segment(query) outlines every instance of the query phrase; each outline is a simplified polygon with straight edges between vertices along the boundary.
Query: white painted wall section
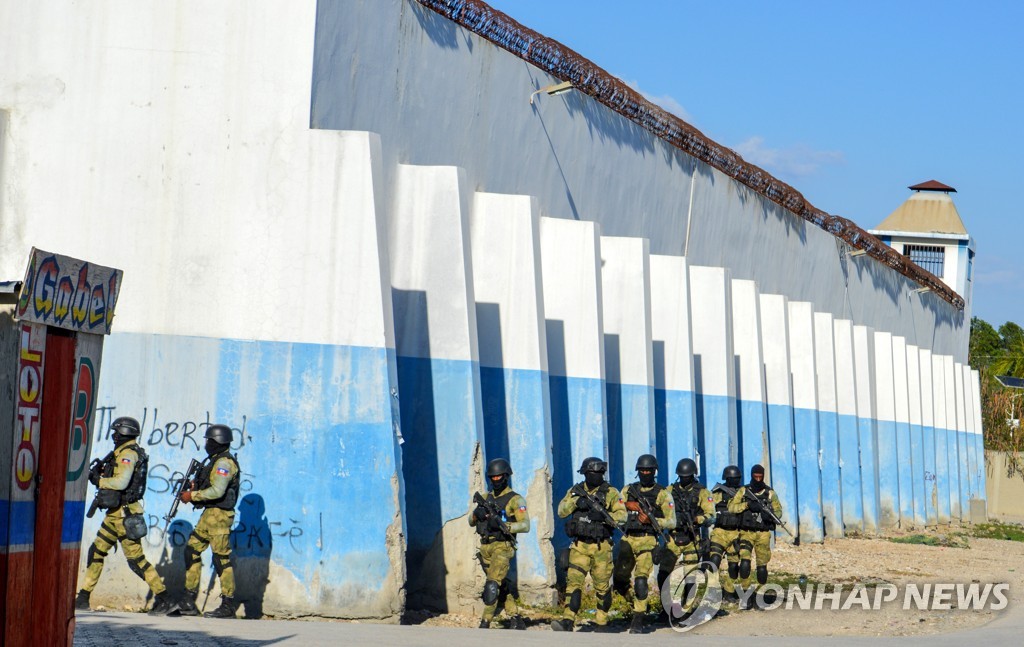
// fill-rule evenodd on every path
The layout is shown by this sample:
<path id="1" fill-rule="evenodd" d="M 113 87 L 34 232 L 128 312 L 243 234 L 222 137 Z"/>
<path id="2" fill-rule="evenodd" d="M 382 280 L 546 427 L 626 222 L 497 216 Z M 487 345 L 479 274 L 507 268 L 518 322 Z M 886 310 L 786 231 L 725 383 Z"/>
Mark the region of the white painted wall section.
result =
<path id="1" fill-rule="evenodd" d="M 766 476 L 778 495 L 791 529 L 798 518 L 796 468 L 794 456 L 793 399 L 790 366 L 789 301 L 782 295 L 760 294 L 761 334 L 764 363 L 770 451 L 770 465 L 765 465 L 769 472 Z M 786 541 L 794 541 L 786 536 Z"/>
<path id="2" fill-rule="evenodd" d="M 854 369 L 855 369 L 861 477 L 863 492 L 864 528 L 866 532 L 877 533 L 881 527 L 880 522 L 880 512 L 881 508 L 878 478 L 880 470 L 878 451 L 877 396 L 876 371 L 875 331 L 866 326 L 853 325 L 854 345 Z"/>
<path id="3" fill-rule="evenodd" d="M 824 535 L 822 520 L 822 491 L 821 486 L 819 424 L 817 405 L 817 393 L 813 306 L 807 302 L 789 302 L 790 355 L 793 395 L 794 441 L 797 475 L 800 537 L 802 541 L 822 542 Z"/>
<path id="4" fill-rule="evenodd" d="M 755 281 L 732 279 L 732 304 L 733 344 L 737 390 L 736 394 L 738 417 L 739 459 L 738 464 L 744 474 L 749 474 L 753 465 L 759 464 L 768 469 L 769 457 L 769 445 L 765 399 L 764 367 L 761 344 L 759 293 Z"/>
<path id="5" fill-rule="evenodd" d="M 826 534 L 832 537 L 842 537 L 844 533 L 842 510 L 842 486 L 840 474 L 839 427 L 837 407 L 836 376 L 836 352 L 833 316 L 829 313 L 814 312 L 813 316 L 819 432 L 819 462 L 821 473 L 823 514 Z"/>
<path id="6" fill-rule="evenodd" d="M 899 461 L 897 451 L 897 429 L 893 358 L 893 336 L 889 333 L 875 331 L 875 394 L 878 464 L 879 503 L 879 518 L 880 528 L 893 528 L 899 524 L 900 518 Z"/>
<path id="7" fill-rule="evenodd" d="M 910 431 L 911 467 L 912 467 L 911 480 L 913 491 L 913 518 L 915 527 L 923 527 L 926 523 L 926 508 L 924 444 L 924 432 L 922 424 L 922 382 L 921 378 L 920 349 L 915 345 L 908 344 L 906 348 L 907 358 L 907 377 Z"/>
<path id="8" fill-rule="evenodd" d="M 852 320 L 836 319 L 834 323 L 836 406 L 838 430 L 837 435 L 841 492 L 842 518 L 844 529 L 859 532 L 863 531 L 863 499 L 860 463 L 860 448 L 857 409 L 857 387 L 856 380 L 853 327 Z"/>
<path id="9" fill-rule="evenodd" d="M 945 375 L 943 356 L 932 353 L 931 359 L 932 373 L 932 397 L 934 417 L 933 421 L 935 442 L 935 502 L 937 519 L 939 524 L 948 524 L 950 520 L 950 486 L 949 455 L 950 447 L 948 442 Z"/>

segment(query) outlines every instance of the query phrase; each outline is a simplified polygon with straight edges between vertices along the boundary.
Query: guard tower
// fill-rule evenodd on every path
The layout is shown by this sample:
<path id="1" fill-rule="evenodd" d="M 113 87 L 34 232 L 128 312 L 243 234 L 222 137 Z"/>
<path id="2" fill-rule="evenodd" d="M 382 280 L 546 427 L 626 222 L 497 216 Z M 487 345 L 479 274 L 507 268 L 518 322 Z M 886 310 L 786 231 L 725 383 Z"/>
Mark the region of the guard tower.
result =
<path id="1" fill-rule="evenodd" d="M 915 192 L 871 232 L 880 239 L 921 267 L 931 272 L 965 299 L 965 318 L 970 319 L 972 295 L 973 261 L 975 254 L 975 243 L 966 230 L 951 195 L 957 189 L 934 180 L 907 187 Z"/>

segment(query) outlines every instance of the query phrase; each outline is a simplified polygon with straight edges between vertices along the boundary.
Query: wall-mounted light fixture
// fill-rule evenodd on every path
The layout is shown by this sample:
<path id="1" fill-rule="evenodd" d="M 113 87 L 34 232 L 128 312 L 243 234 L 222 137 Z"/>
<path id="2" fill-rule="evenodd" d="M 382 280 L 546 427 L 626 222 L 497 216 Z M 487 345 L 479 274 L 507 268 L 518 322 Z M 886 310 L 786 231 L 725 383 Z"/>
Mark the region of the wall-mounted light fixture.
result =
<path id="1" fill-rule="evenodd" d="M 530 105 L 534 105 L 534 97 L 539 93 L 543 92 L 551 96 L 555 96 L 566 92 L 570 90 L 574 87 L 571 81 L 565 81 L 560 83 L 543 87 L 531 93 L 529 100 Z"/>
<path id="2" fill-rule="evenodd" d="M 851 258 L 867 254 L 867 250 L 861 249 L 857 249 L 859 250 L 852 250 L 848 252 L 848 256 Z"/>

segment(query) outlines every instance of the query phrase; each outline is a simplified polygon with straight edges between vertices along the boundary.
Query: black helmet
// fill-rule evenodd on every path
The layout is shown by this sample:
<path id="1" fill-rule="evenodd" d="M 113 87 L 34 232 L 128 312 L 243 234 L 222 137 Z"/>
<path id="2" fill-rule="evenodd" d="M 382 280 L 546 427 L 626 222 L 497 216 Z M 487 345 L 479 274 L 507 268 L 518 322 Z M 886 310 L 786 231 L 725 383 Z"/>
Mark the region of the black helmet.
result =
<path id="1" fill-rule="evenodd" d="M 495 458 L 488 463 L 486 471 L 486 477 L 491 477 L 503 475 L 507 475 L 511 476 L 513 472 L 509 463 L 505 458 Z"/>
<path id="2" fill-rule="evenodd" d="M 725 467 L 722 474 L 722 478 L 727 480 L 731 478 L 736 479 L 741 478 L 741 472 L 738 466 L 734 465 L 730 465 Z"/>
<path id="3" fill-rule="evenodd" d="M 596 472 L 605 473 L 607 470 L 607 464 L 599 458 L 591 456 L 584 459 L 578 472 L 581 474 L 588 472 Z"/>
<path id="4" fill-rule="evenodd" d="M 689 458 L 684 458 L 677 463 L 676 470 L 676 474 L 681 477 L 691 477 L 696 475 L 697 467 L 695 461 Z"/>
<path id="5" fill-rule="evenodd" d="M 649 469 L 658 470 L 658 463 L 656 457 L 650 454 L 645 454 L 640 456 L 637 460 L 635 469 L 639 471 L 641 469 Z"/>
<path id="6" fill-rule="evenodd" d="M 110 429 L 121 436 L 132 437 L 138 437 L 140 434 L 140 426 L 137 420 L 131 417 L 119 417 L 111 424 Z"/>
<path id="7" fill-rule="evenodd" d="M 232 429 L 226 425 L 220 424 L 216 424 L 210 426 L 207 430 L 204 437 L 223 445 L 229 445 L 233 439 Z"/>

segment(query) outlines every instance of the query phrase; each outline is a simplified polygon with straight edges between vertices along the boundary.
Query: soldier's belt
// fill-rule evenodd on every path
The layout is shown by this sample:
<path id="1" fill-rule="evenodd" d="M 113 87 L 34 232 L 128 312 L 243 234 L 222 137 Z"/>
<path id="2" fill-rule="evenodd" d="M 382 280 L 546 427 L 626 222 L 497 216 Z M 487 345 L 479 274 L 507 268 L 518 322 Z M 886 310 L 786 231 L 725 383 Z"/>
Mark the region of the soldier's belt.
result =
<path id="1" fill-rule="evenodd" d="M 486 545 L 494 543 L 504 543 L 511 544 L 511 541 L 502 537 L 481 537 L 480 542 L 482 545 Z"/>
<path id="2" fill-rule="evenodd" d="M 598 538 L 580 537 L 575 538 L 575 542 L 580 543 L 594 544 L 598 544 L 604 542 L 610 542 L 610 538 Z"/>
<path id="3" fill-rule="evenodd" d="M 658 533 L 654 531 L 646 530 L 643 531 L 637 530 L 626 531 L 626 536 L 631 537 L 643 537 L 656 536 Z"/>

